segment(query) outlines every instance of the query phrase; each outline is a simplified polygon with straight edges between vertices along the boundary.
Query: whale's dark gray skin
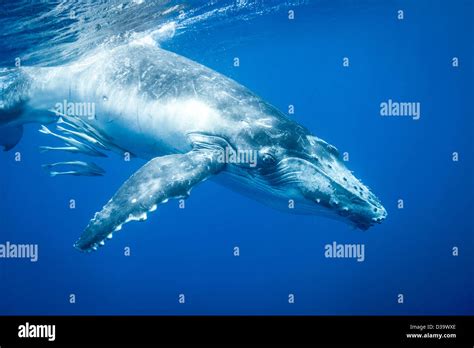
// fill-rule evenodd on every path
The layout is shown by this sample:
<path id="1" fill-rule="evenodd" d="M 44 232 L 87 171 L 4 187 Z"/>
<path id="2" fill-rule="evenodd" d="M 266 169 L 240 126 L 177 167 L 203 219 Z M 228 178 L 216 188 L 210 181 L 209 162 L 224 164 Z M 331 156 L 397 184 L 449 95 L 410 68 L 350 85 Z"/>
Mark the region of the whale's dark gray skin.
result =
<path id="1" fill-rule="evenodd" d="M 26 122 L 37 122 L 54 125 L 58 121 L 67 146 L 56 148 L 62 151 L 98 155 L 106 151 L 126 152 L 149 161 L 121 186 L 109 202 L 93 217 L 74 247 L 82 251 L 95 250 L 127 222 L 134 220 L 145 220 L 148 214 L 170 198 L 187 197 L 194 186 L 210 177 L 267 204 L 293 213 L 322 215 L 342 220 L 363 230 L 386 219 L 387 213 L 375 195 L 346 168 L 335 147 L 322 140 L 244 87 L 232 80 L 195 62 L 152 45 L 141 43 L 132 43 L 109 50 L 101 49 L 71 64 L 55 67 L 21 67 L 22 83 L 11 83 L 3 92 L 0 113 L 0 127 L 16 129 Z M 70 103 L 91 103 L 95 109 L 94 115 L 78 115 L 68 110 L 57 110 L 66 99 Z M 287 208 L 291 199 L 294 203 L 294 209 Z M 45 126 L 41 132 L 52 134 Z M 45 146 L 43 150 L 56 149 Z"/>

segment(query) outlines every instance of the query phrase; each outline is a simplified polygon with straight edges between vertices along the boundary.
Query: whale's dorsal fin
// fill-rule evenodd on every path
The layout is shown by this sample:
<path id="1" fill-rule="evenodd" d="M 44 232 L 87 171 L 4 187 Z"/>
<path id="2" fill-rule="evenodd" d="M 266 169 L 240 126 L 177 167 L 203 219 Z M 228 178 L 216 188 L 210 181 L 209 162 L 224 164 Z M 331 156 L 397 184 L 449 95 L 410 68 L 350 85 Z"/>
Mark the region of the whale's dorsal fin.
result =
<path id="1" fill-rule="evenodd" d="M 216 150 L 195 149 L 187 153 L 153 158 L 129 178 L 119 189 L 113 197 L 103 208 L 100 212 L 96 213 L 75 245 L 80 251 L 91 251 L 104 244 L 105 238 L 112 238 L 112 233 L 121 229 L 122 225 L 130 221 L 141 221 L 146 220 L 148 212 L 156 210 L 158 204 L 165 203 L 171 198 L 178 198 L 187 197 L 194 186 L 220 171 L 225 164 L 218 162 L 219 154 Z"/>

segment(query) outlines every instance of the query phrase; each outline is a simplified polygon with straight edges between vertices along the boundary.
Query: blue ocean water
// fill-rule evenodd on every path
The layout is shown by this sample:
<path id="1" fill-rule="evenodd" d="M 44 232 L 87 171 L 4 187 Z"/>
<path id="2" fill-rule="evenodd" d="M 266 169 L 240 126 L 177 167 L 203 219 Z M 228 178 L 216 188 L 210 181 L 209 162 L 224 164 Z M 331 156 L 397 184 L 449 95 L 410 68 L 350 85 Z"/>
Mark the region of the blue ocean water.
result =
<path id="1" fill-rule="evenodd" d="M 0 242 L 39 244 L 39 260 L 0 259 L 0 314 L 246 314 L 363 315 L 398 314 L 474 314 L 474 230 L 472 213 L 474 205 L 472 96 L 473 92 L 473 1 L 330 1 L 189 3 L 164 15 L 174 5 L 145 0 L 125 2 L 77 2 L 73 19 L 61 16 L 68 2 L 1 2 L 2 35 L 1 67 L 13 66 L 18 56 L 24 65 L 53 65 L 69 61 L 102 41 L 154 29 L 173 20 L 178 23 L 173 34 L 163 38 L 161 46 L 207 66 L 238 81 L 284 112 L 294 105 L 291 117 L 350 156 L 347 165 L 376 193 L 389 213 L 386 221 L 364 232 L 322 217 L 293 215 L 273 210 L 210 181 L 194 189 L 183 210 L 175 200 L 161 207 L 144 223 L 129 223 L 114 239 L 96 253 L 81 254 L 71 247 L 95 212 L 105 204 L 121 184 L 145 162 L 137 158 L 128 163 L 115 156 L 97 162 L 107 170 L 105 177 L 49 177 L 40 164 L 66 159 L 66 155 L 39 152 L 38 147 L 52 141 L 38 132 L 39 124 L 27 124 L 22 141 L 12 151 L 0 153 Z M 389 100 L 421 103 L 421 118 L 380 117 L 380 103 Z M 338 243 L 360 243 L 365 245 L 365 261 L 325 258 L 325 244 Z M 185 294 L 185 304 L 179 303 L 179 294 Z M 68 207 L 71 199 L 76 201 L 75 210 Z M 453 57 L 459 58 L 459 66 L 453 67 Z M 234 256 L 234 247 L 240 247 L 240 256 Z M 293 294 L 296 302 L 289 304 L 288 295 Z M 453 152 L 459 153 L 459 161 L 453 161 Z M 459 256 L 453 256 L 453 247 L 458 247 Z M 294 11 L 294 20 L 287 18 L 290 10 Z M 349 58 L 349 66 L 343 66 L 344 57 Z M 123 255 L 126 247 L 130 248 L 130 256 Z M 75 294 L 75 303 L 70 303 L 70 294 Z M 399 294 L 403 294 L 404 303 L 398 303 Z M 139 6 L 151 6 L 137 13 Z M 241 66 L 233 66 L 236 56 Z M 19 151 L 22 161 L 14 161 Z"/>

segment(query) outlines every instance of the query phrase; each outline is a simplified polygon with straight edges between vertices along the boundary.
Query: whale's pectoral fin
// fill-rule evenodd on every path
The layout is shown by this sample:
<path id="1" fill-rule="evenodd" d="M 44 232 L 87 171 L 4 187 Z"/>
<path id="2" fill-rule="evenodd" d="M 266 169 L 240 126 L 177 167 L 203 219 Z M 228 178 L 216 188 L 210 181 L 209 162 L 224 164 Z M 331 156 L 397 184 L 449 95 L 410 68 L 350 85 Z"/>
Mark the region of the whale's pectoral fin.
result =
<path id="1" fill-rule="evenodd" d="M 221 170 L 224 164 L 218 162 L 218 152 L 211 149 L 195 149 L 185 154 L 179 154 L 153 158 L 129 178 L 120 188 L 109 202 L 103 208 L 100 212 L 96 213 L 75 245 L 80 251 L 86 251 L 95 250 L 99 246 L 104 244 L 106 238 L 111 238 L 113 232 L 121 229 L 122 225 L 130 221 L 141 221 L 146 220 L 148 212 L 156 210 L 158 204 L 167 202 L 171 198 L 187 197 L 194 186 Z"/>

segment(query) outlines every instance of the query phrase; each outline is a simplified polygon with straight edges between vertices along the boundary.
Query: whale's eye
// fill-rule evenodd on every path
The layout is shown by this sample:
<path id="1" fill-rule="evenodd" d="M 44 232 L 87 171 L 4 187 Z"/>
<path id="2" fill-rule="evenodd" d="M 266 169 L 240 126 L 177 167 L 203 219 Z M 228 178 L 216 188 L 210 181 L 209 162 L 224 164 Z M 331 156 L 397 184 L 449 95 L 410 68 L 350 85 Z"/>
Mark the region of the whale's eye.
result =
<path id="1" fill-rule="evenodd" d="M 262 159 L 261 157 L 262 162 L 266 165 L 271 165 L 275 163 L 276 163 L 276 159 L 270 154 L 269 153 L 266 153 L 262 154 Z"/>

